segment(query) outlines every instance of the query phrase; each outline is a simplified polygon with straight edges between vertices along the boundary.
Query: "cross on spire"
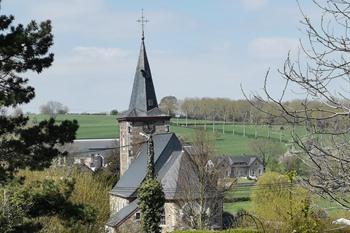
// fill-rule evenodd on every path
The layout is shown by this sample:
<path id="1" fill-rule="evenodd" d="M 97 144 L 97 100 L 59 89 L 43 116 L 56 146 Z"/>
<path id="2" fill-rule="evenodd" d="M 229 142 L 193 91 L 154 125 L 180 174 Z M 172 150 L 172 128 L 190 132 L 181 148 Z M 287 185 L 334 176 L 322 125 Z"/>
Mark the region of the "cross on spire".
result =
<path id="1" fill-rule="evenodd" d="M 144 10 L 142 8 L 141 11 L 141 17 L 136 21 L 141 24 L 142 30 L 142 40 L 144 40 L 144 30 L 145 24 L 149 22 L 149 20 L 145 18 L 144 14 Z"/>

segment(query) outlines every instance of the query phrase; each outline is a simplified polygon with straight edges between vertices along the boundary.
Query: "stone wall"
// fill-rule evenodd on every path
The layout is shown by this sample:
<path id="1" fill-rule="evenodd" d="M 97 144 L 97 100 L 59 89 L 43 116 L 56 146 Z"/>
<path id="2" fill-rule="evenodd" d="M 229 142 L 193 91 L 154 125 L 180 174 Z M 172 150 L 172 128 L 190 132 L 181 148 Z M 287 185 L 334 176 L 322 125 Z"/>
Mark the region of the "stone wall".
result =
<path id="1" fill-rule="evenodd" d="M 165 225 L 161 225 L 162 229 L 162 233 L 169 233 L 179 229 L 187 228 L 182 221 L 181 216 L 181 209 L 179 203 L 175 202 L 166 202 L 164 208 Z M 136 219 L 135 214 L 137 213 L 133 213 L 130 217 L 123 222 L 118 228 L 112 228 L 108 227 L 108 233 L 134 233 L 141 232 L 140 220 Z M 223 204 L 223 200 L 213 200 L 218 203 L 218 205 L 215 210 L 217 215 L 213 217 L 212 227 L 219 229 L 222 227 L 222 218 Z M 120 198 L 116 197 L 113 202 L 119 202 L 121 205 L 125 203 L 125 199 Z M 115 210 L 116 210 L 117 206 L 114 206 Z"/>
<path id="2" fill-rule="evenodd" d="M 143 131 L 143 127 L 145 124 L 145 122 L 134 122 L 122 121 L 119 122 L 120 128 L 120 176 L 122 176 L 128 168 L 132 161 L 134 160 L 141 145 L 145 140 L 145 138 L 139 134 Z M 160 133 L 169 132 L 170 128 L 170 122 L 167 120 L 160 120 L 152 123 L 156 126 L 155 133 Z"/>
<path id="3" fill-rule="evenodd" d="M 113 213 L 117 212 L 128 204 L 129 204 L 129 201 L 126 199 L 110 194 L 110 212 Z"/>
<path id="4" fill-rule="evenodd" d="M 120 175 L 121 177 L 127 169 L 128 167 L 129 150 L 130 148 L 126 146 L 129 145 L 130 145 L 130 136 L 128 132 L 128 129 L 131 123 L 124 121 L 123 122 L 119 122 L 120 132 Z"/>
<path id="5" fill-rule="evenodd" d="M 166 225 L 162 226 L 162 233 L 166 233 L 171 232 L 178 228 L 179 225 L 181 225 L 181 221 L 180 210 L 179 205 L 173 202 L 167 202 L 164 207 L 165 213 L 165 221 Z"/>

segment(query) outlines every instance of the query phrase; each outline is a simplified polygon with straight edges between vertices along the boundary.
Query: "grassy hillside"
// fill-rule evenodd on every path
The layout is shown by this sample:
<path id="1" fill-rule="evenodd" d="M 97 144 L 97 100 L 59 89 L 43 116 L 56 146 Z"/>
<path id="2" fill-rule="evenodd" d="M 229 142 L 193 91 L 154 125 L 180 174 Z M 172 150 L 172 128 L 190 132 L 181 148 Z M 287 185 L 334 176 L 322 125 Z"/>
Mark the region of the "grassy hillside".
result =
<path id="1" fill-rule="evenodd" d="M 253 153 L 249 147 L 250 143 L 254 142 L 255 138 L 269 138 L 272 140 L 286 142 L 290 139 L 290 135 L 291 129 L 274 126 L 270 128 L 266 126 L 245 125 L 229 123 L 217 122 L 213 125 L 211 122 L 188 120 L 186 126 L 186 122 L 183 118 L 179 120 L 175 119 L 172 122 L 171 131 L 176 133 L 179 137 L 183 138 L 189 142 L 194 128 L 205 128 L 215 139 L 216 150 L 221 154 L 248 154 Z M 66 119 L 71 120 L 76 119 L 79 123 L 80 126 L 77 135 L 77 139 L 106 138 L 115 138 L 119 137 L 119 130 L 118 123 L 115 116 L 103 115 L 58 115 L 56 119 L 59 122 Z M 49 115 L 30 115 L 32 121 L 37 122 L 49 118 Z M 300 132 L 302 132 L 301 128 L 296 129 Z"/>
<path id="2" fill-rule="evenodd" d="M 93 139 L 104 138 L 115 138 L 119 137 L 119 129 L 117 121 L 116 116 L 104 115 L 58 115 L 55 119 L 59 122 L 63 120 L 71 120 L 76 119 L 79 123 L 80 126 L 77 133 L 77 138 L 82 139 L 88 139 L 95 138 Z M 38 114 L 40 115 L 31 115 L 31 120 L 39 121 L 50 118 L 46 115 Z"/>

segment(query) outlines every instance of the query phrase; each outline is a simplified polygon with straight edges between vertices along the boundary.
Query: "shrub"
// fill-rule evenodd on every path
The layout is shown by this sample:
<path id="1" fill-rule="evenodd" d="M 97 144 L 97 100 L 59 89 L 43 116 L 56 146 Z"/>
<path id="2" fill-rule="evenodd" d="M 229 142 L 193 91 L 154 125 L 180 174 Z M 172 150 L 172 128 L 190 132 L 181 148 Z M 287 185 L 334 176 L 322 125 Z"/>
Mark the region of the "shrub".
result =
<path id="1" fill-rule="evenodd" d="M 311 209 L 311 205 L 312 195 L 305 189 L 301 187 L 291 186 L 290 181 L 294 177 L 284 175 L 274 172 L 267 172 L 261 177 L 257 183 L 257 188 L 252 193 L 252 198 L 255 214 L 265 223 L 266 227 L 273 229 L 279 232 L 294 232 L 292 231 L 307 233 L 319 232 L 323 227 L 322 222 L 316 214 L 315 210 Z"/>
<path id="2" fill-rule="evenodd" d="M 37 171 L 21 170 L 18 175 L 25 177 L 25 183 L 28 184 L 32 182 L 46 180 L 44 179 L 60 180 L 68 177 L 74 179 L 75 183 L 70 199 L 75 204 L 87 205 L 96 210 L 96 221 L 88 226 L 81 224 L 75 224 L 72 226 L 67 226 L 61 222 L 57 217 L 48 217 L 40 218 L 39 220 L 44 226 L 42 232 L 59 233 L 88 232 L 103 232 L 105 222 L 106 222 L 109 217 L 109 192 L 112 186 L 105 185 L 109 182 L 102 181 L 101 176 L 95 177 L 89 172 L 84 172 L 77 169 L 59 168 L 52 168 L 42 171 Z"/>

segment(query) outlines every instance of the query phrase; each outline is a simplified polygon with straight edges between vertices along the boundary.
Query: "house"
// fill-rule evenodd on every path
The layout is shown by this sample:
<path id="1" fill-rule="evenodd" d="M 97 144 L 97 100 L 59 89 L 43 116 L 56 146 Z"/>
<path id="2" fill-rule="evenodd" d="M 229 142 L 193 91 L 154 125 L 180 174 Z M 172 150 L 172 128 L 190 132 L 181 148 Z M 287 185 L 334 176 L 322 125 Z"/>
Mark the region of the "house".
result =
<path id="1" fill-rule="evenodd" d="M 72 143 L 66 144 L 62 147 L 60 149 L 68 152 L 68 155 L 63 157 L 57 158 L 54 162 L 55 166 L 62 166 L 83 165 L 88 168 L 92 171 L 95 171 L 99 169 L 108 166 L 107 161 L 110 157 L 119 152 L 119 140 L 117 139 L 76 139 Z"/>
<path id="2" fill-rule="evenodd" d="M 128 110 L 119 114 L 117 118 L 120 128 L 120 179 L 110 192 L 110 204 L 111 214 L 109 219 L 106 224 L 106 232 L 140 232 L 140 220 L 142 214 L 138 206 L 137 191 L 138 188 L 146 177 L 146 171 L 148 155 L 147 150 L 148 148 L 144 138 L 141 134 L 149 129 L 153 128 L 154 154 L 155 175 L 162 185 L 166 200 L 163 216 L 161 223 L 162 228 L 162 232 L 171 232 L 176 229 L 190 228 L 187 216 L 188 210 L 194 206 L 198 210 L 203 207 L 194 204 L 199 198 L 199 180 L 192 162 L 191 156 L 187 149 L 183 146 L 178 138 L 175 134 L 170 132 L 170 116 L 161 112 L 159 109 L 145 47 L 144 37 L 142 37 L 141 46 Z M 206 192 L 205 197 L 209 204 L 211 200 L 216 200 L 215 211 L 208 205 L 204 207 L 208 213 L 214 213 L 215 217 L 209 222 L 211 228 L 221 228 L 222 224 L 223 196 L 218 193 L 212 192 L 209 196 Z"/>
<path id="3" fill-rule="evenodd" d="M 222 178 L 229 177 L 233 178 L 233 177 L 237 178 L 242 177 L 258 177 L 262 175 L 264 171 L 264 167 L 263 163 L 260 158 L 256 157 L 258 156 L 249 155 L 231 156 L 226 155 L 218 158 L 216 162 L 218 167 L 221 171 L 221 176 Z"/>

